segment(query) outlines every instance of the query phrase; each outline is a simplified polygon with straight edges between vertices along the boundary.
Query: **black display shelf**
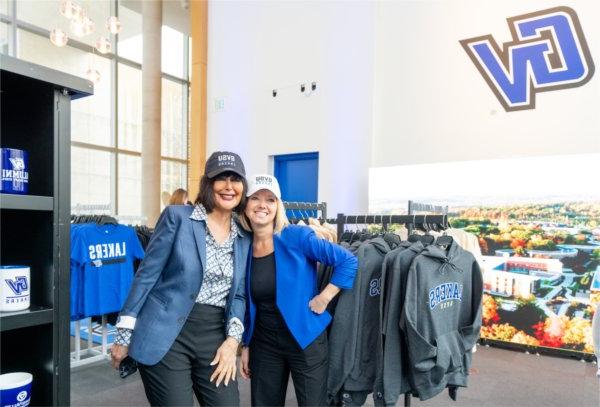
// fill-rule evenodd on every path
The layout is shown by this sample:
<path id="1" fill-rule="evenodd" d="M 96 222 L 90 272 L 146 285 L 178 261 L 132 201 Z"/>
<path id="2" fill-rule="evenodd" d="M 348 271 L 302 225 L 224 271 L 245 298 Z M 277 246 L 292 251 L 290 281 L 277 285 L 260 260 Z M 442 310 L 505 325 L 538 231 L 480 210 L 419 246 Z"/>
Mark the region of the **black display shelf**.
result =
<path id="1" fill-rule="evenodd" d="M 20 311 L 8 312 L 0 312 L 0 331 L 6 331 L 51 323 L 53 322 L 53 309 L 49 308 L 32 305 L 29 309 Z"/>
<path id="2" fill-rule="evenodd" d="M 0 313 L 1 356 L 0 373 L 27 372 L 33 374 L 31 406 L 68 406 L 70 402 L 70 312 L 69 304 L 70 270 L 70 144 L 71 100 L 93 94 L 93 85 L 90 81 L 0 54 L 0 119 L 1 147 L 28 151 L 29 186 L 27 195 L 0 194 L 0 259 L 2 265 L 22 265 L 30 268 L 30 309 L 22 311 Z"/>
<path id="3" fill-rule="evenodd" d="M 0 209 L 30 210 L 39 211 L 54 211 L 54 200 L 52 197 L 44 196 L 20 195 L 12 194 L 0 194 Z"/>

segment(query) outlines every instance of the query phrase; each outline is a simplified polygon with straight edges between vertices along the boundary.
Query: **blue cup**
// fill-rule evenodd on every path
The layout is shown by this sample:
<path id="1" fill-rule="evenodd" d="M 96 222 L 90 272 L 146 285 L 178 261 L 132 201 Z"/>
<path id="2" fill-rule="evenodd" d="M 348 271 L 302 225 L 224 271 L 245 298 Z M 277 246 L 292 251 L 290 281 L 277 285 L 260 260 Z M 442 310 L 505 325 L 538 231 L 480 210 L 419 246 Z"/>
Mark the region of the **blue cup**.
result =
<path id="1" fill-rule="evenodd" d="M 31 399 L 31 386 L 33 377 L 30 373 L 22 372 L 16 372 L 0 375 L 0 407 L 22 407 L 29 406 Z"/>
<path id="2" fill-rule="evenodd" d="M 28 190 L 29 182 L 28 155 L 27 151 L 9 148 L 1 148 L 0 152 L 1 172 L 0 192 L 12 194 L 27 194 Z"/>

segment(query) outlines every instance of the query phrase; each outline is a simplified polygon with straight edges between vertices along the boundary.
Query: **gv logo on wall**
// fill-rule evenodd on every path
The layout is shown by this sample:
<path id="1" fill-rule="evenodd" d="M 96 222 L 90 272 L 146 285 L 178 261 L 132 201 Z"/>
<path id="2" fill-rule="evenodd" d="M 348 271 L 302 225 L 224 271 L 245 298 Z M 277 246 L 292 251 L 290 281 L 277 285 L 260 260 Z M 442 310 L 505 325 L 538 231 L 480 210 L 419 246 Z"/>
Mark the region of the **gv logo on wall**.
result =
<path id="1" fill-rule="evenodd" d="M 541 92 L 577 87 L 586 83 L 593 77 L 594 65 L 576 13 L 569 7 L 557 7 L 549 9 L 508 18 L 507 21 L 513 40 L 503 44 L 501 48 L 491 34 L 460 40 L 461 44 L 506 111 L 534 109 L 536 93 Z"/>

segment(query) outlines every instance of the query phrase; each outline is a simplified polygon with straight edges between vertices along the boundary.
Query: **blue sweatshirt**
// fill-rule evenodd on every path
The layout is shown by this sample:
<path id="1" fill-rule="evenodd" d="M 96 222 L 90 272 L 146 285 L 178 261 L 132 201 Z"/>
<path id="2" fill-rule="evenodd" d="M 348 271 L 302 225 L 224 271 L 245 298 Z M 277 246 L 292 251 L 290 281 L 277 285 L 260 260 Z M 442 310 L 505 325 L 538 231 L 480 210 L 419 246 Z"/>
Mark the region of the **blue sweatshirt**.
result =
<path id="1" fill-rule="evenodd" d="M 309 307 L 309 301 L 318 294 L 317 283 L 316 262 L 333 266 L 334 270 L 330 282 L 341 289 L 348 289 L 352 288 L 358 265 L 356 257 L 338 245 L 317 237 L 314 231 L 306 226 L 289 225 L 279 234 L 274 235 L 274 247 L 276 270 L 276 304 L 291 333 L 303 350 L 322 333 L 331 321 L 332 317 L 327 311 L 318 315 L 312 312 Z M 244 334 L 243 343 L 248 345 L 252 338 L 256 316 L 256 307 L 251 295 L 251 263 L 247 268 L 247 276 L 246 283 L 248 299 L 248 307 L 246 327 Z"/>

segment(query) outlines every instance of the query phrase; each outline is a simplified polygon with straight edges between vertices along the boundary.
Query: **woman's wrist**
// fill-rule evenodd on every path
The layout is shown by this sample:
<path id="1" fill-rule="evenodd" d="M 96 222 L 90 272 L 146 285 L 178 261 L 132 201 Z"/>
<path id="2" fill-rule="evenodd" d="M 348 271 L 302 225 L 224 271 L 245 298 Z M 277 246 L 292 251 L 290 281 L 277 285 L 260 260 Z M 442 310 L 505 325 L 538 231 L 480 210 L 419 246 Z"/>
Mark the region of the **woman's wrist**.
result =
<path id="1" fill-rule="evenodd" d="M 235 338 L 231 336 L 228 336 L 225 341 L 232 349 L 237 350 L 238 347 L 240 342 Z"/>

